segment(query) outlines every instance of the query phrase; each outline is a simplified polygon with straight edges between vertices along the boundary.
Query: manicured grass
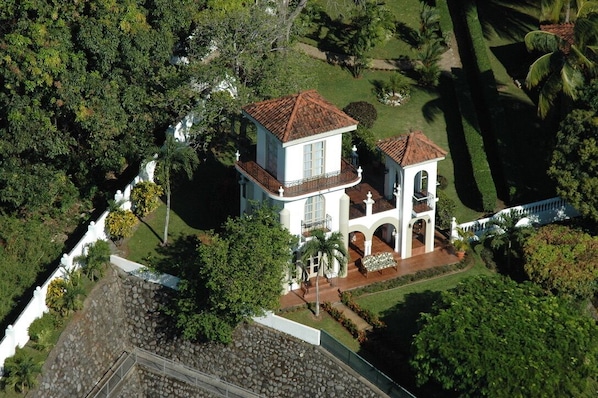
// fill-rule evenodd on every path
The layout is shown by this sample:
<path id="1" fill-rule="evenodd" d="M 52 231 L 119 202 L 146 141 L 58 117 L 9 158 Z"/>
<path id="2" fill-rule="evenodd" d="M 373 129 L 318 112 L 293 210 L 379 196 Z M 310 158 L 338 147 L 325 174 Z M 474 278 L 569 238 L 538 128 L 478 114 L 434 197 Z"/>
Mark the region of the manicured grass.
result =
<path id="1" fill-rule="evenodd" d="M 304 309 L 286 313 L 278 314 L 283 317 L 311 327 L 320 330 L 324 330 L 334 337 L 348 348 L 355 352 L 358 352 L 360 346 L 358 341 L 352 337 L 352 336 L 339 322 L 335 320 L 327 313 L 323 311 L 320 312 L 320 319 L 316 319 L 314 315 L 310 310 Z"/>
<path id="2" fill-rule="evenodd" d="M 209 158 L 199 165 L 192 181 L 179 180 L 173 192 L 169 226 L 169 246 L 175 246 L 179 243 L 184 243 L 187 235 L 196 235 L 202 231 L 211 230 L 217 230 L 228 217 L 237 215 L 239 211 L 239 196 L 236 175 L 232 166 L 222 164 L 212 158 Z M 155 265 L 159 260 L 171 255 L 172 251 L 161 247 L 164 229 L 166 207 L 163 202 L 158 209 L 140 222 L 133 236 L 126 241 L 121 248 L 128 259 L 134 261 L 149 265 Z"/>
<path id="3" fill-rule="evenodd" d="M 452 112 L 451 108 L 454 104 L 452 88 L 445 84 L 441 84 L 438 89 L 426 89 L 413 84 L 411 92 L 411 98 L 408 103 L 399 107 L 386 106 L 377 100 L 374 89 L 376 81 L 388 81 L 391 75 L 398 72 L 368 70 L 364 71 L 362 78 L 356 79 L 347 71 L 338 66 L 334 66 L 322 61 L 312 60 L 309 72 L 317 77 L 317 91 L 341 109 L 351 102 L 358 101 L 366 101 L 374 105 L 378 113 L 378 118 L 372 130 L 378 139 L 382 139 L 416 130 L 421 130 L 437 144 L 446 150 L 450 150 L 447 122 L 455 124 L 451 120 Z M 457 205 L 455 216 L 459 222 L 464 222 L 474 220 L 480 217 L 481 213 L 464 205 L 454 185 L 454 166 L 450 151 L 444 160 L 438 162 L 438 172 L 449 180 L 449 185 L 446 191 L 450 198 L 454 200 Z"/>
<path id="4" fill-rule="evenodd" d="M 382 317 L 390 310 L 405 301 L 405 297 L 411 294 L 432 291 L 436 292 L 450 289 L 454 287 L 463 280 L 470 277 L 480 275 L 489 275 L 493 273 L 479 261 L 473 268 L 467 271 L 448 275 L 423 281 L 417 282 L 398 288 L 370 294 L 355 299 L 359 305 L 369 310 Z M 400 327 L 401 325 L 387 325 L 389 328 Z"/>

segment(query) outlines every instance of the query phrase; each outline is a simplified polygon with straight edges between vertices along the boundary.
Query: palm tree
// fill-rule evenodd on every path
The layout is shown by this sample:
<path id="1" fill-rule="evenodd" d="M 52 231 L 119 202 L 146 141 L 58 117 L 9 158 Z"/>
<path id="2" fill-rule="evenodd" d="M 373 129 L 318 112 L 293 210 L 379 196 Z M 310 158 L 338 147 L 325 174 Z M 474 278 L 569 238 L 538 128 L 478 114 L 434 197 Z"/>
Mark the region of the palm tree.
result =
<path id="1" fill-rule="evenodd" d="M 41 363 L 36 362 L 32 356 L 21 348 L 18 348 L 14 356 L 6 359 L 4 366 L 4 385 L 11 388 L 15 391 L 24 394 L 30 389 L 36 386 L 37 382 L 37 376 L 41 371 Z"/>
<path id="2" fill-rule="evenodd" d="M 492 218 L 488 225 L 488 231 L 481 237 L 484 243 L 488 242 L 490 247 L 495 251 L 502 252 L 503 257 L 506 258 L 508 271 L 511 267 L 511 258 L 521 258 L 523 244 L 526 238 L 533 232 L 533 228 L 526 223 L 521 223 L 525 217 L 512 210 L 508 212 L 501 213 L 497 216 Z"/>
<path id="3" fill-rule="evenodd" d="M 167 244 L 171 204 L 171 181 L 172 175 L 180 171 L 184 171 L 189 179 L 192 179 L 193 172 L 199 163 L 199 160 L 195 150 L 185 143 L 177 140 L 173 134 L 167 134 L 165 142 L 160 150 L 156 159 L 156 173 L 158 178 L 165 187 L 166 199 L 166 214 L 163 241 L 161 245 L 166 246 Z"/>
<path id="4" fill-rule="evenodd" d="M 340 273 L 344 273 L 347 257 L 347 251 L 344 244 L 343 235 L 339 232 L 333 232 L 328 238 L 322 230 L 314 230 L 311 234 L 312 238 L 303 246 L 301 260 L 305 265 L 310 258 L 320 257 L 319 267 L 316 276 L 316 303 L 315 316 L 319 317 L 319 277 L 323 270 L 329 271 L 331 265 L 329 259 L 333 263 L 334 259 L 340 263 Z"/>
<path id="5" fill-rule="evenodd" d="M 528 51 L 538 51 L 544 53 L 530 67 L 525 81 L 528 88 L 540 87 L 538 103 L 538 115 L 544 119 L 557 97 L 561 94 L 572 100 L 578 99 L 578 91 L 584 84 L 586 80 L 596 76 L 596 53 L 598 41 L 598 14 L 592 13 L 578 19 L 572 27 L 573 31 L 573 38 L 572 42 L 563 36 L 543 30 L 529 32 L 525 37 L 525 43 Z M 570 25 L 562 25 L 563 29 Z"/>

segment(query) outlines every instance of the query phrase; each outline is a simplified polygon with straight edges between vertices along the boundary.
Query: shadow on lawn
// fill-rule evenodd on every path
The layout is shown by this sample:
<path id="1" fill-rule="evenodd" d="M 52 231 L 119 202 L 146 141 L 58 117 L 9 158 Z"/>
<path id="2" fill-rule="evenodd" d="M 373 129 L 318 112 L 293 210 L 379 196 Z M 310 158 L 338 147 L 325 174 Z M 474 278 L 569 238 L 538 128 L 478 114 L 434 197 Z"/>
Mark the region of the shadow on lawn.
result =
<path id="1" fill-rule="evenodd" d="M 376 332 L 361 347 L 359 354 L 399 384 L 417 396 L 426 397 L 448 397 L 447 392 L 437 386 L 431 385 L 417 387 L 414 374 L 409 364 L 413 336 L 419 331 L 418 322 L 421 313 L 430 312 L 435 301 L 439 299 L 441 292 L 428 290 L 420 293 L 412 293 L 405 296 L 405 300 L 396 306 L 391 308 L 383 313 L 380 318 L 388 327 Z"/>
<path id="2" fill-rule="evenodd" d="M 193 181 L 179 180 L 172 196 L 171 208 L 186 224 L 195 229 L 207 230 L 212 229 L 217 230 L 229 216 L 236 216 L 239 212 L 239 188 L 235 169 L 222 163 L 210 154 L 199 166 L 194 174 Z"/>

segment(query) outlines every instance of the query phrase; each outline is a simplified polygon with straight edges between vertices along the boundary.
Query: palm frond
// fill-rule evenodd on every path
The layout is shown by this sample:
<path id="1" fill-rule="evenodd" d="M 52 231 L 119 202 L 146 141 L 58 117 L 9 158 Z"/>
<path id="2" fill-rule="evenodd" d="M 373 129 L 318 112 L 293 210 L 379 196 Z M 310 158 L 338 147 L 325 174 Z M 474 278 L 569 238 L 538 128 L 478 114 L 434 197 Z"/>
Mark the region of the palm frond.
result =
<path id="1" fill-rule="evenodd" d="M 561 70 L 561 78 L 562 82 L 561 89 L 565 95 L 573 99 L 577 99 L 578 93 L 578 88 L 582 86 L 585 80 L 583 75 L 580 70 L 574 67 L 568 63 L 566 63 Z"/>
<path id="2" fill-rule="evenodd" d="M 562 89 L 562 82 L 558 74 L 553 74 L 545 81 L 540 92 L 538 103 L 538 115 L 543 119 L 546 117 L 554 102 L 557 97 Z"/>
<path id="3" fill-rule="evenodd" d="M 527 33 L 524 39 L 525 44 L 528 51 L 552 52 L 557 51 L 560 47 L 563 41 L 559 37 L 552 33 L 538 30 Z"/>
<path id="4" fill-rule="evenodd" d="M 532 88 L 537 86 L 541 82 L 547 78 L 551 74 L 555 72 L 553 65 L 554 65 L 554 53 L 549 53 L 540 57 L 530 65 L 525 81 L 528 88 Z"/>

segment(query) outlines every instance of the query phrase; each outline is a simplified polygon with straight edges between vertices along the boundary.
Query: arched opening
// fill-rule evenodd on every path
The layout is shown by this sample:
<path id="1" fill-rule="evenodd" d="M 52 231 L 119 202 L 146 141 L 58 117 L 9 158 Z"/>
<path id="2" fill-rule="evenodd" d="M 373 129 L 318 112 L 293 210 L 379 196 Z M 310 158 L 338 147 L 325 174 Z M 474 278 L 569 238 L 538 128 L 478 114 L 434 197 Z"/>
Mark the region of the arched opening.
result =
<path id="1" fill-rule="evenodd" d="M 420 193 L 426 196 L 428 191 L 428 175 L 427 171 L 423 170 L 422 170 L 415 175 L 414 180 L 414 194 Z"/>
<path id="2" fill-rule="evenodd" d="M 353 263 L 361 258 L 365 255 L 365 235 L 361 232 L 355 231 L 349 233 L 349 249 L 348 254 L 349 260 L 348 258 L 349 263 Z"/>
<path id="3" fill-rule="evenodd" d="M 412 233 L 411 236 L 411 248 L 412 256 L 425 253 L 427 222 L 423 219 L 417 219 L 412 223 L 411 228 Z"/>

